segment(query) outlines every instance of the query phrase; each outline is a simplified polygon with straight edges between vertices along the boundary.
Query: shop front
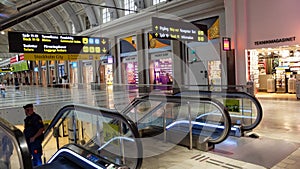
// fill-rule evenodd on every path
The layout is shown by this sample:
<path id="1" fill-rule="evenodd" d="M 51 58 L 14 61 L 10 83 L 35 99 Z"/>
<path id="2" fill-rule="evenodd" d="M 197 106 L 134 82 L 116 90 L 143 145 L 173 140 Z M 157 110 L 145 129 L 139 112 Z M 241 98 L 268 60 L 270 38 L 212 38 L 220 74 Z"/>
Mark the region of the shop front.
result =
<path id="1" fill-rule="evenodd" d="M 125 84 L 127 84 L 129 85 L 129 89 L 137 89 L 138 79 L 138 61 L 136 56 L 129 56 L 131 57 L 126 57 L 122 58 L 122 65 L 123 75 Z"/>
<path id="2" fill-rule="evenodd" d="M 166 51 L 164 52 L 151 54 L 150 77 L 151 76 L 150 78 L 154 85 L 153 88 L 156 89 L 166 90 L 171 88 L 171 86 L 173 83 L 173 77 L 172 62 L 171 53 L 170 51 Z"/>
<path id="3" fill-rule="evenodd" d="M 101 84 L 112 85 L 113 83 L 113 57 L 111 56 L 101 56 L 101 61 L 99 71 L 100 69 L 99 75 L 100 73 L 100 82 Z"/>
<path id="4" fill-rule="evenodd" d="M 248 76 L 256 85 L 257 90 L 262 92 L 277 93 L 295 93 L 296 80 L 300 78 L 300 45 L 291 45 L 289 46 L 281 46 L 273 48 L 262 48 L 249 50 L 247 51 L 249 63 L 248 67 Z"/>

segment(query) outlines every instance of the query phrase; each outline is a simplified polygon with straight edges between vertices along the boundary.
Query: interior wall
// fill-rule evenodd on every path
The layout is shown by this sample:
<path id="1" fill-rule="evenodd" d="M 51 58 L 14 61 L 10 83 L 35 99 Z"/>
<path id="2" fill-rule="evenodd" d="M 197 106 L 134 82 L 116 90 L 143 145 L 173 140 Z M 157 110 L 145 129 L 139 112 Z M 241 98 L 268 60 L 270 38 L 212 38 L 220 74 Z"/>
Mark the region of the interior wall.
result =
<path id="1" fill-rule="evenodd" d="M 261 46 L 266 47 L 275 47 L 285 45 L 300 44 L 300 31 L 299 12 L 300 0 L 290 0 L 286 1 L 280 0 L 252 0 L 247 2 L 247 8 L 248 14 L 247 12 L 248 28 L 248 48 L 260 48 Z M 281 38 L 295 37 L 296 37 L 295 41 L 282 42 L 262 45 L 255 45 L 254 42 L 258 41 L 267 40 L 271 40 Z"/>

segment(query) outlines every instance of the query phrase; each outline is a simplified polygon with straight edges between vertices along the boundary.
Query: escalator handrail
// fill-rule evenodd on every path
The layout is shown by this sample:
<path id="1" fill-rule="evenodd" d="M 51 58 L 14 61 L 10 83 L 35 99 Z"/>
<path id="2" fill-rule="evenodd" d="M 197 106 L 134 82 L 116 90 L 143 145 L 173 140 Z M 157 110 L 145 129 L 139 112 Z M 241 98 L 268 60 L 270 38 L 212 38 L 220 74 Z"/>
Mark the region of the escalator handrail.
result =
<path id="1" fill-rule="evenodd" d="M 250 94 L 246 92 L 234 91 L 228 91 L 224 92 L 220 91 L 213 91 L 195 90 L 184 90 L 180 92 L 174 94 L 175 96 L 180 94 L 182 93 L 186 93 L 193 94 L 198 93 L 199 95 L 203 95 L 207 96 L 211 98 L 213 95 L 217 95 L 222 97 L 235 98 L 245 98 L 249 99 L 253 102 L 255 106 L 257 111 L 257 115 L 255 121 L 249 125 L 242 124 L 242 127 L 244 131 L 248 131 L 252 130 L 258 126 L 262 120 L 263 116 L 263 110 L 261 105 L 257 98 Z"/>
<path id="2" fill-rule="evenodd" d="M 165 102 L 178 103 L 197 102 L 209 102 L 210 104 L 214 104 L 220 111 L 222 114 L 224 118 L 224 129 L 223 133 L 219 138 L 215 139 L 209 138 L 208 142 L 216 144 L 219 143 L 223 141 L 229 136 L 231 127 L 231 119 L 228 111 L 226 107 L 221 103 L 217 100 L 212 98 L 200 98 L 181 96 L 161 95 L 143 95 L 145 96 L 138 97 L 132 100 L 130 104 L 121 111 L 122 114 L 126 115 L 137 105 L 142 102 L 146 100 L 156 101 Z M 149 113 L 153 112 L 152 110 L 145 115 L 144 116 L 144 117 L 149 115 Z M 157 106 L 161 105 L 163 104 L 159 104 Z"/>
<path id="3" fill-rule="evenodd" d="M 46 137 L 52 132 L 50 132 L 52 128 L 54 128 L 61 118 L 66 117 L 66 114 L 69 114 L 71 110 L 77 110 L 97 115 L 101 114 L 101 116 L 110 117 L 114 119 L 118 119 L 120 120 L 128 126 L 134 138 L 139 138 L 140 136 L 138 132 L 137 126 L 135 124 L 130 118 L 126 116 L 121 114 L 116 110 L 99 107 L 93 107 L 85 105 L 72 103 L 74 104 L 70 104 L 66 105 L 59 110 L 47 128 L 44 133 L 46 139 Z M 140 168 L 142 164 L 142 153 L 143 155 L 142 149 L 142 145 L 140 139 L 136 139 L 136 140 L 138 155 L 136 168 Z M 97 114 L 93 112 L 98 112 L 98 114 Z"/>
<path id="4" fill-rule="evenodd" d="M 10 140 L 15 142 L 16 143 L 14 144 L 19 146 L 15 148 L 21 158 L 20 160 L 22 160 L 20 165 L 22 165 L 23 169 L 32 169 L 31 155 L 29 151 L 25 137 L 23 133 L 16 127 L 15 126 L 4 119 L 0 117 L 0 128 L 7 134 L 11 136 L 11 138 L 15 138 L 14 140 Z"/>

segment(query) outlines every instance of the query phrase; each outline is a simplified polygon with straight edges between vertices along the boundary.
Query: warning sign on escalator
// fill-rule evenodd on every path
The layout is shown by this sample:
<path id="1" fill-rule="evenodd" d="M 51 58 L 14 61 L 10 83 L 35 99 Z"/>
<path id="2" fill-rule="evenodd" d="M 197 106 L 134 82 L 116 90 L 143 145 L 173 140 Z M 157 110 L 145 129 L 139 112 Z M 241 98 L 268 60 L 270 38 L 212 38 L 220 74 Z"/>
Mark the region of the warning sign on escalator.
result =
<path id="1" fill-rule="evenodd" d="M 224 102 L 225 107 L 227 107 L 229 112 L 240 112 L 240 101 L 236 99 L 225 99 Z"/>
<path id="2" fill-rule="evenodd" d="M 111 140 L 113 138 L 119 136 L 119 126 L 115 124 L 113 124 L 103 123 L 103 133 L 104 141 L 107 142 Z M 113 142 L 114 144 L 118 144 L 118 142 Z"/>

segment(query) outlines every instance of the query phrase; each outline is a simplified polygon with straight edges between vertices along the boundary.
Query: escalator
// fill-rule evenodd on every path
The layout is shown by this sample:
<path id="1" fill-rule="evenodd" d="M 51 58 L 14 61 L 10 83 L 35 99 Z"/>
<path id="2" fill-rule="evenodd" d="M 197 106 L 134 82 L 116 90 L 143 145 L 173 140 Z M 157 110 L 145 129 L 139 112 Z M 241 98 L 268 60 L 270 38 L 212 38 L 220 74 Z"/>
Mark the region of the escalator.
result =
<path id="1" fill-rule="evenodd" d="M 134 123 L 128 118 L 113 110 L 102 108 L 89 107 L 82 105 L 73 104 L 62 107 L 49 125 L 45 131 L 45 139 L 43 143 L 43 156 L 45 160 L 45 164 L 34 168 L 39 169 L 57 168 L 64 169 L 77 169 L 120 168 L 124 169 L 129 168 L 140 168 L 142 163 L 142 146 L 139 137 L 138 131 Z M 0 118 L 0 134 L 1 139 L 8 138 L 10 145 L 9 157 L 0 164 L 0 169 L 5 169 L 6 161 L 10 162 L 7 166 L 11 168 L 32 169 L 31 158 L 25 139 L 22 132 L 14 126 Z"/>
<path id="2" fill-rule="evenodd" d="M 190 90 L 184 90 L 173 95 L 175 96 L 186 96 L 200 98 L 213 98 L 219 101 L 224 104 L 227 108 L 229 112 L 233 128 L 231 128 L 230 135 L 235 136 L 244 136 L 245 132 L 249 132 L 256 128 L 261 122 L 263 116 L 263 112 L 262 107 L 260 103 L 257 98 L 245 92 L 231 91 L 210 91 Z"/>
<path id="3" fill-rule="evenodd" d="M 200 148 L 204 142 L 208 147 L 220 143 L 228 137 L 230 129 L 231 123 L 227 110 L 220 102 L 214 99 L 206 98 L 198 98 L 179 96 L 163 96 L 151 95 L 140 97 L 135 99 L 120 113 L 115 110 L 103 108 L 99 108 L 76 104 L 67 105 L 60 109 L 46 129 L 44 133 L 45 137 L 43 144 L 43 151 L 44 165 L 37 167 L 38 169 L 59 168 L 63 169 L 74 168 L 94 169 L 95 168 L 128 168 L 133 169 L 141 167 L 143 158 L 163 153 L 174 147 L 174 145 L 183 145 L 191 148 Z M 25 139 L 22 132 L 14 126 L 0 118 L 0 131 L 6 134 L 12 144 L 13 150 L 9 157 L 9 168 L 32 169 L 31 159 Z M 7 164 L 3 161 L 0 165 L 1 169 Z M 211 116 L 211 114 L 218 114 L 218 116 Z M 198 121 L 200 116 L 203 121 Z M 202 117 L 206 117 L 204 122 Z"/>
<path id="4" fill-rule="evenodd" d="M 203 146 L 207 148 L 212 147 L 216 144 L 220 143 L 228 137 L 231 125 L 231 121 L 227 110 L 218 100 L 207 98 L 199 98 L 183 96 L 150 95 L 146 95 L 135 99 L 125 108 L 120 113 L 127 116 L 136 123 L 144 146 L 144 141 L 148 144 L 157 144 L 157 142 L 172 143 L 169 148 L 171 149 L 173 145 L 181 145 L 189 147 L 190 149 L 195 148 L 203 150 L 207 150 Z M 158 149 L 156 153 L 151 152 L 151 156 L 154 154 L 164 153 Z M 167 148 L 162 151 L 169 151 Z M 166 146 L 164 143 L 161 147 Z M 147 151 L 145 147 L 143 151 Z"/>

